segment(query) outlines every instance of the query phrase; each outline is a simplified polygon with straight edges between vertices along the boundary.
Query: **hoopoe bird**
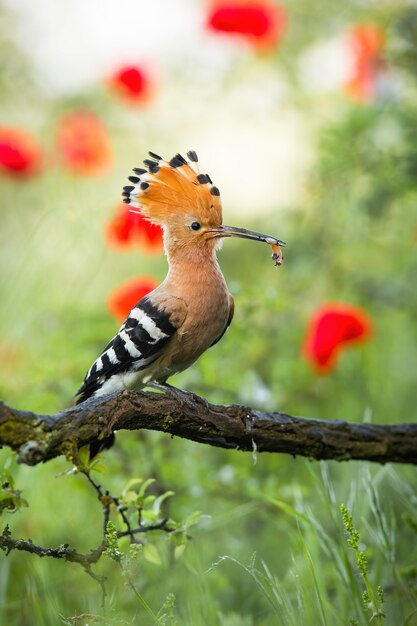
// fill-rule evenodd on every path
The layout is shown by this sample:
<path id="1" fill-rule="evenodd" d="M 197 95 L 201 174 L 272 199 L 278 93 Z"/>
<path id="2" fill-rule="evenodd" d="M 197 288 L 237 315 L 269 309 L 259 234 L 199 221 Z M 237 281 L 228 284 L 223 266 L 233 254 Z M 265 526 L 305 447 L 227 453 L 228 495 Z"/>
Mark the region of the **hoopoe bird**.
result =
<path id="1" fill-rule="evenodd" d="M 134 168 L 134 176 L 129 177 L 130 185 L 123 188 L 124 201 L 153 223 L 161 226 L 164 234 L 164 248 L 170 268 L 164 281 L 135 305 L 120 328 L 88 371 L 77 394 L 79 403 L 91 397 L 101 396 L 129 387 L 141 388 L 153 384 L 165 385 L 169 377 L 187 368 L 197 360 L 201 354 L 220 340 L 232 321 L 235 301 L 229 291 L 217 260 L 216 252 L 222 238 L 237 237 L 268 243 L 275 250 L 273 258 L 279 265 L 283 259 L 276 251 L 286 243 L 269 235 L 222 224 L 222 209 L 219 189 L 212 184 L 210 176 L 200 172 L 196 151 L 188 151 L 188 160 L 178 154 L 168 161 L 149 151 L 151 158 L 144 161 L 146 168 Z"/>

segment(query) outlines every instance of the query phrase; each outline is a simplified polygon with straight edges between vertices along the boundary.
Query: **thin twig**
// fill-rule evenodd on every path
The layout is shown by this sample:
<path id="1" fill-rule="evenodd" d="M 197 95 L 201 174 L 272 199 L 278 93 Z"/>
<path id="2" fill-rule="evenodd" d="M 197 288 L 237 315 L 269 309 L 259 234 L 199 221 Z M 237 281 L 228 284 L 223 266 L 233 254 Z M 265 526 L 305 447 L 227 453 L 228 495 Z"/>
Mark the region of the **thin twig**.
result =
<path id="1" fill-rule="evenodd" d="M 138 528 L 131 529 L 124 531 L 117 531 L 117 537 L 132 536 L 139 533 L 146 533 L 155 530 L 163 530 L 168 533 L 172 533 L 176 529 L 170 528 L 167 524 L 168 520 L 169 519 L 165 518 L 158 523 L 151 525 L 146 526 L 141 524 Z"/>
<path id="2" fill-rule="evenodd" d="M 107 525 L 110 518 L 110 507 L 113 502 L 117 510 L 121 517 L 127 529 L 129 535 L 130 533 L 131 525 L 125 513 L 125 508 L 120 506 L 120 499 L 116 496 L 111 495 L 108 490 L 104 493 L 100 485 L 93 480 L 89 471 L 83 470 L 82 472 L 98 494 L 98 498 L 102 504 L 103 508 L 103 534 L 106 534 Z"/>
<path id="3" fill-rule="evenodd" d="M 42 557 L 51 557 L 57 559 L 61 559 L 81 565 L 88 575 L 98 582 L 103 589 L 105 578 L 96 574 L 93 570 L 91 566 L 97 563 L 106 548 L 105 540 L 87 554 L 77 552 L 67 544 L 63 544 L 56 548 L 46 548 L 35 544 L 30 540 L 16 539 L 12 539 L 10 530 L 7 524 L 0 536 L 0 549 L 4 551 L 7 555 L 13 550 L 23 551 Z"/>
<path id="4" fill-rule="evenodd" d="M 68 545 L 70 544 L 62 544 L 56 548 L 47 547 L 43 547 L 36 544 L 31 540 L 17 539 L 13 539 L 8 525 L 7 524 L 0 536 L 0 549 L 6 553 L 6 557 L 13 550 L 21 551 L 36 555 L 42 558 L 47 557 L 64 560 L 68 562 L 76 563 L 82 566 L 86 573 L 99 583 L 105 596 L 105 577 L 97 575 L 92 569 L 92 566 L 98 562 L 107 548 L 106 538 L 104 537 L 102 541 L 98 546 L 87 553 L 81 553 Z M 167 525 L 169 519 L 165 518 L 160 521 L 152 525 L 142 526 L 121 531 L 117 531 L 117 537 L 120 538 L 127 536 L 133 537 L 137 534 L 142 534 L 158 530 L 162 530 L 168 533 L 175 531 Z"/>

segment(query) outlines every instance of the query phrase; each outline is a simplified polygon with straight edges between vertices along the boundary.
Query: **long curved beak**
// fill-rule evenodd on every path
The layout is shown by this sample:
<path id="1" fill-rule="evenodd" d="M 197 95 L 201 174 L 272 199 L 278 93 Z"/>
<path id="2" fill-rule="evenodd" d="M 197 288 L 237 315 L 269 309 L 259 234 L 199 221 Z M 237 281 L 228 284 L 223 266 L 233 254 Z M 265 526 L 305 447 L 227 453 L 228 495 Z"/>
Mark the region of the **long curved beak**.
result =
<path id="1" fill-rule="evenodd" d="M 249 230 L 242 228 L 224 225 L 222 225 L 218 228 L 210 231 L 214 237 L 237 237 L 241 238 L 254 240 L 267 243 L 268 245 L 272 245 L 285 246 L 285 242 L 272 236 Z"/>

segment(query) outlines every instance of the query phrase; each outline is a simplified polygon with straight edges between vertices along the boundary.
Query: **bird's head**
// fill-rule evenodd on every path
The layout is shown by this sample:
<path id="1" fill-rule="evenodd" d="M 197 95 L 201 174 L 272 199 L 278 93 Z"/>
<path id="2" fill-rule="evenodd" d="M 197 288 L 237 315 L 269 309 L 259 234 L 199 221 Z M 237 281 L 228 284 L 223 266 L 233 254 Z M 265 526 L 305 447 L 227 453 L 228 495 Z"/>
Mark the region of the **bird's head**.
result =
<path id="1" fill-rule="evenodd" d="M 219 189 L 213 185 L 210 175 L 200 172 L 197 154 L 193 151 L 188 151 L 188 161 L 178 154 L 169 161 L 164 160 L 153 152 L 148 153 L 152 157 L 144 161 L 145 168 L 134 168 L 134 175 L 129 177 L 130 185 L 126 186 L 123 191 L 124 201 L 152 222 L 161 226 L 164 231 L 165 247 L 168 253 L 178 250 L 215 250 L 220 240 L 227 237 L 237 237 L 265 242 L 271 245 L 286 245 L 282 241 L 271 236 L 237 227 L 222 225 L 222 210 Z"/>

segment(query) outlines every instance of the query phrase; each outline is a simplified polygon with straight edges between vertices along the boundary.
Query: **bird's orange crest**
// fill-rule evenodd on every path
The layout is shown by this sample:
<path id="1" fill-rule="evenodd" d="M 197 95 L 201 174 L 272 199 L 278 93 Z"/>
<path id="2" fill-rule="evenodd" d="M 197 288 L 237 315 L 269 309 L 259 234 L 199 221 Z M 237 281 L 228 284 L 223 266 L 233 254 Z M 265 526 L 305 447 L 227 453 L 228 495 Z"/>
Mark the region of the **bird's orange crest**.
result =
<path id="1" fill-rule="evenodd" d="M 209 175 L 200 172 L 196 151 L 187 151 L 188 160 L 178 153 L 168 161 L 152 152 L 148 152 L 151 158 L 144 160 L 145 168 L 133 168 L 134 175 L 129 177 L 131 185 L 125 186 L 123 192 L 124 202 L 137 209 L 152 222 L 161 225 L 174 218 L 188 214 L 199 218 L 204 222 L 213 220 L 220 225 L 222 221 L 222 213 L 219 189 L 213 185 Z"/>

